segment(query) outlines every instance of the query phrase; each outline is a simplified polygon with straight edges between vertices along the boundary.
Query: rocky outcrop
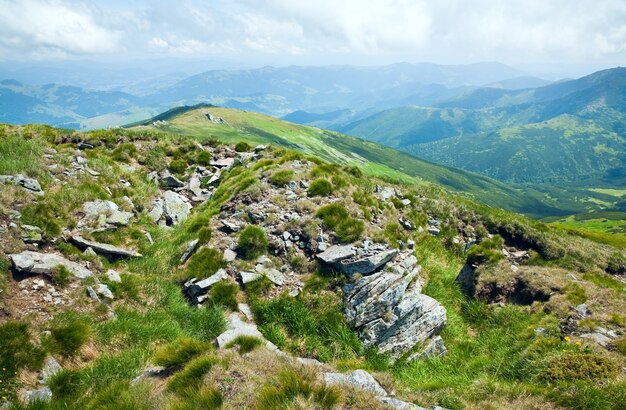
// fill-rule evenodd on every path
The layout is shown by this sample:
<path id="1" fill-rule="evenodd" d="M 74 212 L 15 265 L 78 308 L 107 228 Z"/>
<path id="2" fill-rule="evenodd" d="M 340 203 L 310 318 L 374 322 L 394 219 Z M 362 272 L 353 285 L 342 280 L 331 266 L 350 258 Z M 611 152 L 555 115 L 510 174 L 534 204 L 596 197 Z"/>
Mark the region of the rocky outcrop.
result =
<path id="1" fill-rule="evenodd" d="M 74 235 L 70 238 L 72 242 L 79 247 L 85 249 L 90 247 L 97 253 L 105 255 L 105 256 L 122 258 L 125 257 L 141 257 L 142 255 L 135 251 L 122 248 L 111 245 L 88 240 L 79 235 Z"/>
<path id="2" fill-rule="evenodd" d="M 317 258 L 323 262 L 332 266 L 342 273 L 350 276 L 356 273 L 363 275 L 367 275 L 379 269 L 392 259 L 397 254 L 397 250 L 393 249 L 387 249 L 385 245 L 376 244 L 372 245 L 366 241 L 363 246 L 357 248 L 352 245 L 333 245 L 321 253 L 317 254 Z"/>
<path id="3" fill-rule="evenodd" d="M 11 261 L 15 270 L 33 274 L 39 274 L 54 275 L 59 266 L 63 266 L 77 278 L 82 279 L 93 276 L 91 271 L 78 263 L 71 261 L 59 255 L 51 253 L 41 253 L 30 251 L 23 251 L 22 253 L 9 255 Z"/>
<path id="4" fill-rule="evenodd" d="M 130 212 L 120 211 L 118 205 L 111 201 L 103 200 L 98 200 L 86 202 L 83 205 L 84 218 L 79 221 L 78 228 L 83 229 L 89 226 L 98 229 L 105 229 L 110 228 L 114 229 L 120 226 L 124 226 L 128 224 L 134 213 Z"/>
<path id="5" fill-rule="evenodd" d="M 0 175 L 0 184 L 9 184 L 18 185 L 24 188 L 28 192 L 32 193 L 39 196 L 44 195 L 44 193 L 39 183 L 36 179 L 25 177 L 20 174 L 14 176 L 10 175 Z"/>

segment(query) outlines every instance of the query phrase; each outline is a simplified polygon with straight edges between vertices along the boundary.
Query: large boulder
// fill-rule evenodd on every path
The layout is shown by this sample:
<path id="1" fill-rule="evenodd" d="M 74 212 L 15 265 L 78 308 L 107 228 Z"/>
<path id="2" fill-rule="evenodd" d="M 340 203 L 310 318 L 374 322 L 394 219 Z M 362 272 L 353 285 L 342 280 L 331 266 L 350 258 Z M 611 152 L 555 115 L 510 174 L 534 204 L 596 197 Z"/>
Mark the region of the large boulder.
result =
<path id="1" fill-rule="evenodd" d="M 71 272 L 76 278 L 83 279 L 93 276 L 92 272 L 83 266 L 75 262 L 69 260 L 59 255 L 51 253 L 41 253 L 30 251 L 24 251 L 18 254 L 14 254 L 8 255 L 11 261 L 15 270 L 33 274 L 45 274 L 50 275 L 54 274 L 58 266 L 63 266 Z"/>

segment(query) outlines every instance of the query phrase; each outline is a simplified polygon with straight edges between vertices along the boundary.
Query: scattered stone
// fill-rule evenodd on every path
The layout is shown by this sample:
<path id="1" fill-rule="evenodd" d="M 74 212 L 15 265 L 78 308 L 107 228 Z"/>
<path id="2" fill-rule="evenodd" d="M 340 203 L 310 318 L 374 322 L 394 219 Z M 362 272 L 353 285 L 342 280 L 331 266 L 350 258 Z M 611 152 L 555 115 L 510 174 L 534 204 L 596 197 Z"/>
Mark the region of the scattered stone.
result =
<path id="1" fill-rule="evenodd" d="M 59 255 L 51 253 L 41 253 L 30 251 L 23 251 L 22 253 L 9 255 L 14 268 L 18 271 L 36 274 L 45 274 L 50 275 L 54 274 L 59 265 L 66 267 L 76 278 L 83 279 L 94 275 L 91 271 L 75 262 L 70 261 Z"/>
<path id="2" fill-rule="evenodd" d="M 202 303 L 206 298 L 206 296 L 211 286 L 218 282 L 227 278 L 227 274 L 224 269 L 220 269 L 208 278 L 198 281 L 194 278 L 184 284 L 183 288 L 183 292 L 192 303 L 196 305 Z"/>
<path id="3" fill-rule="evenodd" d="M 82 237 L 78 235 L 73 235 L 70 240 L 79 247 L 84 248 L 91 247 L 96 253 L 100 253 L 108 256 L 115 257 L 139 257 L 143 256 L 135 251 L 129 250 L 111 245 L 87 240 Z"/>
<path id="4" fill-rule="evenodd" d="M 242 284 L 245 285 L 249 283 L 257 280 L 263 277 L 263 275 L 259 273 L 255 272 L 247 271 L 243 271 L 239 273 L 240 279 Z"/>
<path id="5" fill-rule="evenodd" d="M 227 220 L 221 220 L 222 225 L 227 232 L 237 232 L 241 230 L 243 228 L 242 227 L 235 223 Z"/>
<path id="6" fill-rule="evenodd" d="M 261 274 L 267 278 L 273 283 L 278 286 L 283 286 L 285 283 L 286 278 L 284 274 L 281 272 L 275 269 L 271 268 L 267 269 L 263 268 L 261 269 L 257 269 L 257 272 Z"/>
<path id="7" fill-rule="evenodd" d="M 163 208 L 166 221 L 168 225 L 176 225 L 184 220 L 189 216 L 191 209 L 191 205 L 184 200 L 182 196 L 175 192 L 171 191 L 167 191 L 163 193 L 163 202 L 164 200 Z"/>
<path id="8" fill-rule="evenodd" d="M 225 348 L 230 343 L 240 336 L 247 336 L 254 337 L 265 340 L 255 324 L 242 321 L 238 313 L 231 313 L 228 320 L 227 330 L 218 336 L 216 340 L 216 345 L 220 348 Z M 276 347 L 266 340 L 266 346 L 273 348 L 270 350 L 276 350 Z"/>
<path id="9" fill-rule="evenodd" d="M 35 243 L 40 243 L 43 239 L 43 231 L 39 227 L 31 225 L 22 225 L 21 228 L 22 228 L 21 239 L 26 243 L 34 244 Z"/>
<path id="10" fill-rule="evenodd" d="M 52 398 L 52 393 L 51 389 L 47 386 L 46 386 L 36 390 L 30 390 L 25 393 L 25 398 L 27 403 L 42 402 L 49 402 Z"/>
<path id="11" fill-rule="evenodd" d="M 92 247 L 88 247 L 84 250 L 83 254 L 86 256 L 93 257 L 97 257 L 97 253 L 94 251 Z"/>
<path id="12" fill-rule="evenodd" d="M 583 303 L 579 305 L 574 308 L 577 313 L 583 318 L 584 318 L 591 315 L 590 311 L 588 309 L 587 305 Z"/>
<path id="13" fill-rule="evenodd" d="M 243 303 L 239 303 L 238 305 L 238 309 L 245 317 L 248 321 L 254 321 L 254 317 L 250 307 L 249 306 L 249 305 Z"/>
<path id="14" fill-rule="evenodd" d="M 46 360 L 45 364 L 43 368 L 39 374 L 39 382 L 42 384 L 47 384 L 51 377 L 62 371 L 62 368 L 58 362 L 51 355 Z"/>
<path id="15" fill-rule="evenodd" d="M 234 251 L 230 249 L 225 249 L 223 255 L 225 261 L 228 262 L 233 262 L 237 257 L 237 253 Z"/>
<path id="16" fill-rule="evenodd" d="M 235 159 L 233 158 L 226 158 L 222 159 L 219 159 L 211 161 L 209 165 L 220 168 L 225 168 L 230 169 L 234 164 Z"/>
<path id="17" fill-rule="evenodd" d="M 349 385 L 364 390 L 369 391 L 379 396 L 386 396 L 387 392 L 382 387 L 369 373 L 360 369 L 349 374 L 335 373 L 324 373 L 326 386 Z"/>
<path id="18" fill-rule="evenodd" d="M 180 188 L 184 187 L 184 183 L 174 176 L 170 174 L 166 174 L 160 181 L 161 185 L 162 186 L 166 188 Z"/>
<path id="19" fill-rule="evenodd" d="M 195 239 L 195 240 L 190 241 L 187 246 L 186 249 L 180 259 L 180 263 L 185 263 L 197 249 L 199 243 L 199 239 Z"/>
<path id="20" fill-rule="evenodd" d="M 428 229 L 429 234 L 436 236 L 440 234 L 440 229 L 437 227 L 433 226 L 429 226 Z"/>
<path id="21" fill-rule="evenodd" d="M 594 341 L 601 346 L 607 348 L 612 342 L 614 340 L 604 334 L 597 332 L 593 332 L 595 333 L 588 333 L 580 335 L 581 338 L 592 340 Z"/>
<path id="22" fill-rule="evenodd" d="M 94 149 L 94 146 L 91 144 L 84 142 L 80 142 L 77 146 L 78 149 L 81 150 L 89 150 Z"/>
<path id="23" fill-rule="evenodd" d="M 258 145 L 254 148 L 254 152 L 258 153 L 259 152 L 266 150 L 267 146 L 265 145 Z"/>
<path id="24" fill-rule="evenodd" d="M 154 241 L 150 233 L 146 231 L 145 230 L 144 235 L 145 237 L 151 245 L 154 244 Z"/>
<path id="25" fill-rule="evenodd" d="M 100 299 L 97 293 L 92 286 L 87 286 L 86 290 L 89 298 L 97 302 L 100 302 Z"/>
<path id="26" fill-rule="evenodd" d="M 351 245 L 340 246 L 338 245 L 334 245 L 329 248 L 323 252 L 316 255 L 317 258 L 327 264 L 333 265 L 341 261 L 341 260 L 353 257 L 356 255 L 356 249 Z"/>
<path id="27" fill-rule="evenodd" d="M 112 292 L 108 287 L 106 284 L 98 284 L 95 290 L 97 294 L 103 297 L 111 300 L 115 298 Z"/>
<path id="28" fill-rule="evenodd" d="M 148 214 L 151 219 L 156 223 L 160 220 L 164 213 L 164 201 L 161 199 L 157 199 L 152 201 L 152 208 Z"/>
<path id="29" fill-rule="evenodd" d="M 110 269 L 106 272 L 105 273 L 105 277 L 110 281 L 116 283 L 121 283 L 121 278 L 118 272 L 112 269 Z"/>
<path id="30" fill-rule="evenodd" d="M 382 397 L 380 396 L 376 398 L 381 402 L 393 410 L 427 410 L 426 408 L 407 402 L 391 397 Z"/>

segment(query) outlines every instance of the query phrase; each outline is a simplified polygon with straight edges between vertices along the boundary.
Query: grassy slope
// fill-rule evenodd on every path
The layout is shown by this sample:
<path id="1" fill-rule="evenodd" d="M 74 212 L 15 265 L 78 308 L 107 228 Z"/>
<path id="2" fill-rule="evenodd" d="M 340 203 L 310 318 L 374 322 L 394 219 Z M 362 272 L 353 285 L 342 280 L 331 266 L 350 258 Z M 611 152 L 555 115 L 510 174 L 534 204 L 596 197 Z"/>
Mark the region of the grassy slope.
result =
<path id="1" fill-rule="evenodd" d="M 560 215 L 564 214 L 557 204 L 541 193 L 530 190 L 523 191 L 479 175 L 430 163 L 383 146 L 334 132 L 290 123 L 261 114 L 223 108 L 201 108 L 196 110 L 186 111 L 179 115 L 170 117 L 166 125 L 160 126 L 135 127 L 139 129 L 158 129 L 162 131 L 200 138 L 215 138 L 228 143 L 244 139 L 256 143 L 269 143 L 291 149 L 307 155 L 316 156 L 330 162 L 360 166 L 368 174 L 418 183 L 433 182 L 453 190 L 466 193 L 487 204 L 533 215 Z M 215 117 L 223 117 L 226 124 L 218 124 L 208 121 L 205 115 L 208 111 Z"/>

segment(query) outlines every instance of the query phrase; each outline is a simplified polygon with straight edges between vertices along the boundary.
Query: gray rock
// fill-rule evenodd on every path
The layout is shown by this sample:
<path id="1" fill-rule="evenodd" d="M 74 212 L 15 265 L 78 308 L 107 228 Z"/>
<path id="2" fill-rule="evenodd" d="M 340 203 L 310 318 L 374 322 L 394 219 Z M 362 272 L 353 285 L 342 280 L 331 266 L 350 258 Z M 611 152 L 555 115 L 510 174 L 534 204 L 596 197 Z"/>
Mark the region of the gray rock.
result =
<path id="1" fill-rule="evenodd" d="M 248 321 L 254 321 L 254 317 L 250 307 L 249 306 L 249 305 L 243 303 L 239 303 L 238 305 L 238 309 L 244 316 Z"/>
<path id="2" fill-rule="evenodd" d="M 18 175 L 18 184 L 30 191 L 32 191 L 38 193 L 42 191 L 41 187 L 39 183 L 36 179 L 23 177 L 20 175 Z"/>
<path id="3" fill-rule="evenodd" d="M 221 220 L 222 225 L 225 229 L 226 231 L 231 232 L 237 232 L 241 230 L 243 228 L 242 227 L 235 223 L 227 220 Z"/>
<path id="4" fill-rule="evenodd" d="M 441 336 L 436 336 L 431 339 L 427 346 L 424 348 L 422 352 L 415 353 L 407 358 L 407 362 L 417 359 L 433 357 L 442 356 L 447 353 L 447 349 L 445 345 Z"/>
<path id="5" fill-rule="evenodd" d="M 86 202 L 83 205 L 83 209 L 86 218 L 91 219 L 98 219 L 101 215 L 110 216 L 113 212 L 118 210 L 119 208 L 114 202 L 106 200 L 102 200 L 98 199 L 98 200 Z"/>
<path id="6" fill-rule="evenodd" d="M 122 248 L 107 244 L 87 240 L 82 237 L 78 235 L 73 235 L 70 240 L 79 247 L 84 248 L 91 247 L 97 253 L 98 253 L 113 257 L 139 257 L 143 256 L 135 251 Z"/>
<path id="7" fill-rule="evenodd" d="M 263 275 L 267 278 L 273 283 L 278 286 L 283 286 L 285 283 L 286 278 L 284 274 L 276 269 L 270 268 L 263 268 L 265 269 L 257 270 L 257 272 Z"/>
<path id="8" fill-rule="evenodd" d="M 254 337 L 265 340 L 255 324 L 242 321 L 237 313 L 233 313 L 229 316 L 228 321 L 227 330 L 218 336 L 216 340 L 216 345 L 220 348 L 225 348 L 230 343 L 240 336 L 247 336 Z"/>
<path id="9" fill-rule="evenodd" d="M 218 282 L 227 278 L 228 276 L 224 269 L 219 269 L 218 271 L 209 277 L 204 279 L 200 281 L 196 281 L 195 278 L 191 280 L 184 284 L 184 293 L 193 304 L 199 304 L 203 302 L 207 298 L 207 294 L 211 286 Z"/>
<path id="10" fill-rule="evenodd" d="M 254 148 L 254 152 L 258 152 L 256 153 L 266 150 L 267 146 L 265 145 L 258 145 Z"/>
<path id="11" fill-rule="evenodd" d="M 396 195 L 396 192 L 395 188 L 390 187 L 386 187 L 376 186 L 375 193 L 376 196 L 380 199 L 384 201 L 386 201 Z"/>
<path id="12" fill-rule="evenodd" d="M 89 298 L 97 302 L 100 302 L 100 299 L 97 293 L 92 286 L 87 286 L 86 291 Z"/>
<path id="13" fill-rule="evenodd" d="M 136 384 L 144 380 L 150 378 L 159 377 L 163 375 L 164 375 L 166 368 L 162 366 L 153 366 L 145 369 L 143 371 L 140 375 L 131 381 L 131 384 Z"/>
<path id="14" fill-rule="evenodd" d="M 580 304 L 574 308 L 577 313 L 583 318 L 591 315 L 586 304 Z"/>
<path id="15" fill-rule="evenodd" d="M 12 262 L 14 268 L 19 271 L 35 274 L 46 274 L 50 275 L 55 273 L 57 267 L 61 265 L 68 269 L 74 276 L 80 279 L 84 279 L 94 275 L 91 271 L 79 264 L 68 260 L 60 255 L 49 253 L 41 253 L 30 251 L 24 251 L 18 254 L 12 254 L 8 256 Z"/>
<path id="16" fill-rule="evenodd" d="M 349 374 L 335 373 L 324 373 L 326 386 L 332 386 L 349 385 L 359 389 L 368 391 L 380 396 L 386 396 L 387 392 L 380 385 L 369 373 L 360 369 Z"/>
<path id="17" fill-rule="evenodd" d="M 296 360 L 297 362 L 306 366 L 318 367 L 319 368 L 325 367 L 325 365 L 321 362 L 315 359 L 311 358 L 307 358 L 297 357 Z"/>
<path id="18" fill-rule="evenodd" d="M 62 371 L 62 368 L 58 362 L 50 355 L 46 360 L 45 364 L 43 368 L 39 374 L 39 382 L 42 384 L 47 384 L 51 377 Z"/>
<path id="19" fill-rule="evenodd" d="M 93 257 L 97 257 L 97 253 L 94 251 L 92 247 L 88 247 L 84 250 L 83 254 L 86 256 Z"/>
<path id="20" fill-rule="evenodd" d="M 156 223 L 160 220 L 164 213 L 164 203 L 162 199 L 157 199 L 152 201 L 152 208 L 148 214 L 151 219 Z"/>
<path id="21" fill-rule="evenodd" d="M 334 264 L 341 272 L 347 275 L 351 275 L 355 273 L 359 273 L 363 275 L 366 275 L 374 272 L 391 260 L 397 254 L 397 250 L 392 249 L 380 252 L 367 256 L 348 259 L 344 259 L 339 262 Z"/>
<path id="22" fill-rule="evenodd" d="M 341 261 L 341 260 L 353 257 L 356 255 L 356 249 L 351 245 L 340 246 L 338 245 L 333 245 L 323 252 L 316 255 L 317 258 L 323 262 L 329 264 L 335 264 Z"/>
<path id="23" fill-rule="evenodd" d="M 380 396 L 376 398 L 381 402 L 393 410 L 427 410 L 426 408 L 407 402 L 391 397 L 384 397 Z"/>
<path id="24" fill-rule="evenodd" d="M 234 165 L 235 159 L 236 158 L 226 158 L 222 159 L 219 159 L 211 161 L 209 165 L 220 168 L 225 168 L 229 169 L 230 168 Z"/>
<path id="25" fill-rule="evenodd" d="M 180 259 L 180 263 L 185 263 L 197 249 L 199 243 L 199 239 L 195 239 L 195 240 L 190 241 L 187 246 L 186 249 Z"/>
<path id="26" fill-rule="evenodd" d="M 178 193 L 171 191 L 166 191 L 163 195 L 164 207 L 164 214 L 169 225 L 176 225 L 184 220 L 189 216 L 191 209 L 191 205 L 184 200 Z"/>
<path id="27" fill-rule="evenodd" d="M 47 386 L 36 390 L 30 390 L 25 393 L 25 398 L 27 403 L 44 402 L 49 402 L 52 398 L 52 393 L 51 389 Z"/>
<path id="28" fill-rule="evenodd" d="M 245 271 L 243 271 L 239 273 L 240 281 L 241 279 L 242 284 L 246 285 L 246 284 L 257 280 L 263 277 L 263 275 L 259 273 L 255 272 Z"/>
<path id="29" fill-rule="evenodd" d="M 176 177 L 172 175 L 166 174 L 160 181 L 161 185 L 166 188 L 180 188 L 184 187 L 184 183 Z"/>
<path id="30" fill-rule="evenodd" d="M 96 293 L 101 296 L 105 298 L 110 300 L 114 299 L 114 296 L 112 292 L 108 287 L 106 284 L 98 284 L 95 289 Z"/>
<path id="31" fill-rule="evenodd" d="M 309 187 L 309 183 L 307 182 L 308 181 L 302 180 L 299 182 L 300 188 L 304 189 L 308 189 Z"/>
<path id="32" fill-rule="evenodd" d="M 234 251 L 230 249 L 225 249 L 223 253 L 224 260 L 227 262 L 233 262 L 237 257 L 237 253 Z"/>
<path id="33" fill-rule="evenodd" d="M 194 195 L 199 197 L 204 195 L 204 191 L 201 187 L 201 182 L 199 177 L 195 174 L 190 178 L 188 185 L 188 188 Z"/>
<path id="34" fill-rule="evenodd" d="M 130 220 L 134 213 L 116 210 L 111 215 L 107 217 L 106 222 L 109 224 L 117 226 L 124 226 L 128 224 Z"/>
<path id="35" fill-rule="evenodd" d="M 404 206 L 408 206 L 411 205 L 411 200 L 410 200 L 406 198 L 404 199 L 402 199 L 401 202 Z"/>
<path id="36" fill-rule="evenodd" d="M 428 229 L 429 234 L 433 235 L 435 236 L 440 234 L 440 229 L 437 227 L 433 226 L 429 226 Z"/>
<path id="37" fill-rule="evenodd" d="M 595 333 L 588 333 L 580 335 L 581 338 L 592 340 L 594 341 L 598 344 L 603 347 L 608 347 L 612 342 L 614 340 L 604 334 L 597 332 L 593 332 Z"/>
<path id="38" fill-rule="evenodd" d="M 118 272 L 114 270 L 110 269 L 105 273 L 106 278 L 110 281 L 116 283 L 121 283 L 121 278 Z"/>
<path id="39" fill-rule="evenodd" d="M 26 243 L 40 243 L 43 239 L 43 231 L 39 227 L 30 225 L 22 225 L 21 228 L 22 228 L 21 239 Z"/>

